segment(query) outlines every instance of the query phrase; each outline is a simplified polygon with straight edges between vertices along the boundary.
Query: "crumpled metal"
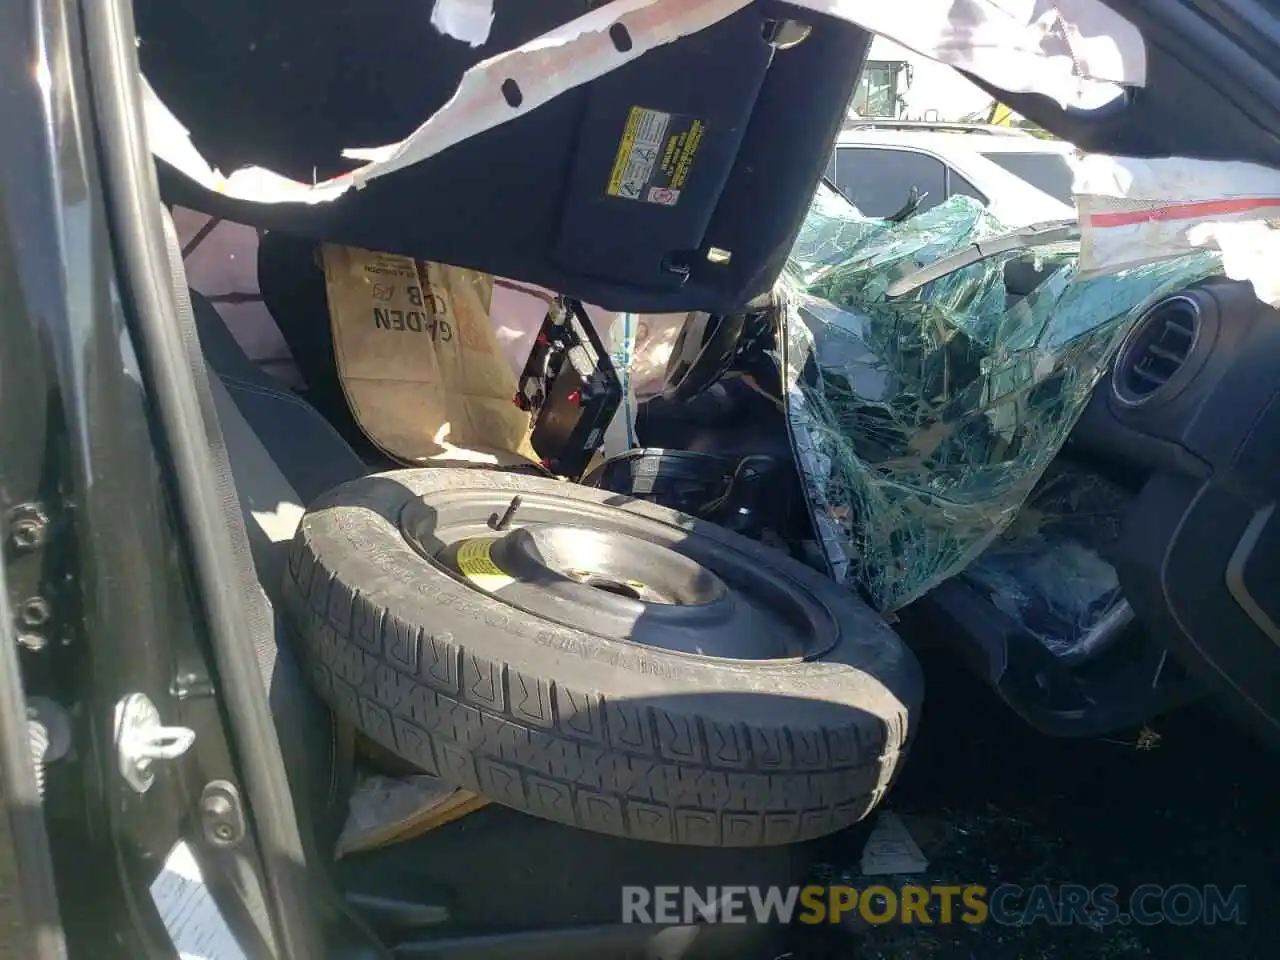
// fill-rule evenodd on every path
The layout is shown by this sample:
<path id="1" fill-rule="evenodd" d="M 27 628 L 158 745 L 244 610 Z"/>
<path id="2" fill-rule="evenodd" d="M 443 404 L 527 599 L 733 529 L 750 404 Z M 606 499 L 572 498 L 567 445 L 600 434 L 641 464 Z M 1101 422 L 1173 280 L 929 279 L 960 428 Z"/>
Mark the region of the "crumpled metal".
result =
<path id="1" fill-rule="evenodd" d="M 784 278 L 789 312 L 781 351 L 793 444 L 823 551 L 837 580 L 860 589 L 880 611 L 895 611 L 969 566 L 1011 523 L 1060 450 L 1132 323 L 1158 298 L 1221 271 L 1217 254 L 1200 253 L 1092 278 L 1077 277 L 1077 250 L 1060 245 L 1035 252 L 1045 276 L 1026 297 L 1014 298 L 1006 287 L 1006 264 L 1027 252 L 1004 254 L 982 260 L 899 298 L 887 298 L 884 290 L 897 274 L 1006 231 L 989 213 L 969 197 L 955 197 L 900 224 L 867 218 L 824 183 L 797 238 Z"/>

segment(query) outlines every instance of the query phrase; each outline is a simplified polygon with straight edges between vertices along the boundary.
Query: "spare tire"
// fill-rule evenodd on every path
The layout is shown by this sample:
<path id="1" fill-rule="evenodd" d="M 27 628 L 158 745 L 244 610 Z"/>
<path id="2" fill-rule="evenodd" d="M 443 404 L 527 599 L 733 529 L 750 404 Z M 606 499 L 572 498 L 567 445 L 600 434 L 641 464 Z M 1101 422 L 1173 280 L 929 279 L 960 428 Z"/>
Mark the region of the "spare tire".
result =
<path id="1" fill-rule="evenodd" d="M 427 468 L 372 475 L 337 487 L 312 504 L 297 530 L 286 579 L 287 612 L 303 640 L 320 695 L 365 735 L 432 774 L 510 807 L 584 829 L 647 840 L 699 845 L 751 846 L 798 842 L 834 832 L 863 818 L 880 800 L 903 762 L 923 693 L 918 663 L 881 617 L 850 592 L 778 551 L 654 504 L 556 481 L 478 470 Z"/>

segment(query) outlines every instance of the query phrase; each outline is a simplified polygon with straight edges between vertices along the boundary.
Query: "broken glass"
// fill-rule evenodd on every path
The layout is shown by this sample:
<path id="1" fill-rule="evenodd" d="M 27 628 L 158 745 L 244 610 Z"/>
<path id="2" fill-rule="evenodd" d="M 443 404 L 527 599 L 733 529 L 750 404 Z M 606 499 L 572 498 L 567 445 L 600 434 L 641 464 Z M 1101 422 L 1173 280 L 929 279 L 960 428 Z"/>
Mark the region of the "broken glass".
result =
<path id="1" fill-rule="evenodd" d="M 864 217 L 836 191 L 822 185 L 803 227 L 784 276 L 789 306 L 782 356 L 793 441 L 823 549 L 835 578 L 861 589 L 883 612 L 895 610 L 968 567 L 1010 524 L 1059 451 L 1132 322 L 1157 298 L 1221 271 L 1217 255 L 1206 252 L 1090 279 L 1076 277 L 1077 245 L 1067 243 L 987 257 L 896 298 L 885 292 L 896 277 L 1006 231 L 979 203 L 961 195 L 899 224 Z"/>
<path id="2" fill-rule="evenodd" d="M 1051 653 L 1068 662 L 1078 662 L 1101 650 L 1109 624 L 1122 628 L 1132 620 L 1132 612 L 1121 592 L 1118 575 L 1112 561 L 1121 533 L 1121 520 L 1133 496 L 1127 490 L 1092 471 L 1058 460 L 1051 464 L 1011 523 L 960 576 L 1024 631 L 1037 638 Z"/>

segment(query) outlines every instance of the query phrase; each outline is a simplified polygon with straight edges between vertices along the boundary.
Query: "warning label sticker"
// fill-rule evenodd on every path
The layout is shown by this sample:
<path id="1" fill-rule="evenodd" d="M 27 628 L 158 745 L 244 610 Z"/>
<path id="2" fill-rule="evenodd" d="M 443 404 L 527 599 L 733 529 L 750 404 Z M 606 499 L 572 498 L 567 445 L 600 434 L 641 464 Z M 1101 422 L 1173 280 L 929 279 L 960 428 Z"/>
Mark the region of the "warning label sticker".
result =
<path id="1" fill-rule="evenodd" d="M 607 195 L 667 206 L 675 206 L 686 183 L 705 133 L 705 124 L 696 118 L 639 107 L 631 107 L 607 190 Z"/>
<path id="2" fill-rule="evenodd" d="M 457 552 L 457 565 L 459 570 L 478 587 L 487 591 L 493 591 L 514 582 L 514 578 L 508 575 L 493 562 L 491 555 L 494 539 L 473 539 L 462 543 Z"/>

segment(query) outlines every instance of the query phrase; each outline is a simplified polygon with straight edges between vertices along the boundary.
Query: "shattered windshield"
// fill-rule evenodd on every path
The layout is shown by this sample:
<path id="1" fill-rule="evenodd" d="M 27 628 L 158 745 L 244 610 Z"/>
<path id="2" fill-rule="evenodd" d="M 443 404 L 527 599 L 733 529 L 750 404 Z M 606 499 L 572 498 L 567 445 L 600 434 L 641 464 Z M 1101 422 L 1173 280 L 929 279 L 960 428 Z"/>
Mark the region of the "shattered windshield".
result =
<path id="1" fill-rule="evenodd" d="M 1095 278 L 1078 277 L 1074 244 L 1007 252 L 979 260 L 894 299 L 885 295 L 893 278 L 1006 231 L 977 201 L 961 195 L 899 224 L 865 217 L 837 191 L 821 186 L 799 235 L 785 273 L 790 309 L 782 355 L 793 443 L 824 552 L 836 578 L 862 590 L 881 611 L 897 609 L 964 569 L 1006 531 L 1062 446 L 1130 324 L 1154 299 L 1220 271 L 1217 255 L 1206 252 Z"/>

